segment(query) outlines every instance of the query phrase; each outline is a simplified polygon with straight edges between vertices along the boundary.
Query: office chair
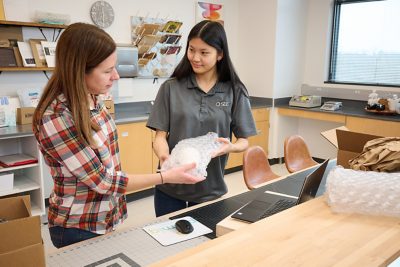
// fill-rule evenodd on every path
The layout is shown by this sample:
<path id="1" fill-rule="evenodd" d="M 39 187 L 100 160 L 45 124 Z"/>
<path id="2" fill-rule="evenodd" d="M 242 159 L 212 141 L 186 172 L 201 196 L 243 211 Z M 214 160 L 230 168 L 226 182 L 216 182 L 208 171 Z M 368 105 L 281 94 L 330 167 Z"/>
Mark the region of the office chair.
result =
<path id="1" fill-rule="evenodd" d="M 259 146 L 251 146 L 244 152 L 243 157 L 243 171 L 244 179 L 245 183 L 249 190 L 256 188 L 256 186 L 263 183 L 274 179 L 280 177 L 280 176 L 274 173 L 271 168 L 269 164 L 267 156 L 263 148 Z"/>
<path id="2" fill-rule="evenodd" d="M 303 138 L 299 135 L 293 135 L 286 138 L 284 144 L 284 157 L 285 163 L 287 170 L 291 173 L 299 171 L 304 169 L 319 164 L 313 160 L 311 156 L 307 146 Z"/>

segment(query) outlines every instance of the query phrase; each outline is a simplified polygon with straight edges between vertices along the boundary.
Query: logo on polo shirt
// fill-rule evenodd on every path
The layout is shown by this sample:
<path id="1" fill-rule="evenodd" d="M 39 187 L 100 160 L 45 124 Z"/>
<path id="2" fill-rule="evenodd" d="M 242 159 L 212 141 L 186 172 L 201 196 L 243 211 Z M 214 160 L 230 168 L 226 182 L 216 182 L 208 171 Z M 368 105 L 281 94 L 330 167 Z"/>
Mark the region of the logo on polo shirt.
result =
<path id="1" fill-rule="evenodd" d="M 228 107 L 230 103 L 231 102 L 219 101 L 221 102 L 216 102 L 216 106 L 218 107 L 222 106 L 223 107 Z"/>

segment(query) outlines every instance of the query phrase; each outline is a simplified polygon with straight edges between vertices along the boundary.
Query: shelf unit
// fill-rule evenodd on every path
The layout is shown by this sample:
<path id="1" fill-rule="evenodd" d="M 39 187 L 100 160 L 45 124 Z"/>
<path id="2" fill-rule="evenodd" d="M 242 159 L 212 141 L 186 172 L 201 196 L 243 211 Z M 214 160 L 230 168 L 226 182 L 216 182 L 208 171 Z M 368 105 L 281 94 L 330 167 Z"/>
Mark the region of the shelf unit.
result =
<path id="1" fill-rule="evenodd" d="M 17 72 L 26 71 L 52 71 L 54 70 L 53 66 L 52 68 L 46 67 L 0 67 L 0 72 L 5 71 L 13 71 Z"/>
<path id="2" fill-rule="evenodd" d="M 53 33 L 52 36 L 51 41 L 57 41 L 57 40 L 61 33 L 63 29 L 65 29 L 68 25 L 46 24 L 40 23 L 26 22 L 10 21 L 0 20 L 0 31 L 5 27 L 25 27 L 38 28 L 43 36 L 46 40 L 49 40 L 45 34 L 43 30 L 46 29 L 53 29 Z M 46 73 L 48 71 L 53 71 L 54 69 L 55 68 L 43 67 L 0 67 L 0 73 L 4 71 L 10 72 L 31 71 L 43 71 L 46 76 L 47 77 L 48 77 Z"/>
<path id="3" fill-rule="evenodd" d="M 14 173 L 14 182 L 13 189 L 9 191 L 0 191 L 0 197 L 14 196 L 19 195 L 29 195 L 31 200 L 32 210 L 32 215 L 45 215 L 45 209 L 43 185 L 43 174 L 42 169 L 43 163 L 43 159 L 37 146 L 37 142 L 33 134 L 30 135 L 22 134 L 21 135 L 9 136 L 0 135 L 0 156 L 23 153 L 34 157 L 38 159 L 38 163 L 30 164 L 7 168 L 0 168 L 0 172 L 10 172 Z"/>

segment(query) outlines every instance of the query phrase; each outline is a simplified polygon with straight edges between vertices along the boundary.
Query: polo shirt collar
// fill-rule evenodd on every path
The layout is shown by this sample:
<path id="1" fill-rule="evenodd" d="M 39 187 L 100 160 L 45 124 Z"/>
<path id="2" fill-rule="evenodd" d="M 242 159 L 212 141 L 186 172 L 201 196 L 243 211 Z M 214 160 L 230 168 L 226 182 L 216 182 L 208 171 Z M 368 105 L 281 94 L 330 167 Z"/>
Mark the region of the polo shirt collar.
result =
<path id="1" fill-rule="evenodd" d="M 218 81 L 213 87 L 207 94 L 211 95 L 217 93 L 221 93 L 226 92 L 226 87 L 225 89 L 224 83 L 222 83 Z M 188 86 L 187 84 L 188 89 L 196 89 L 201 90 L 197 83 L 197 81 L 194 73 L 191 73 L 187 80 Z"/>

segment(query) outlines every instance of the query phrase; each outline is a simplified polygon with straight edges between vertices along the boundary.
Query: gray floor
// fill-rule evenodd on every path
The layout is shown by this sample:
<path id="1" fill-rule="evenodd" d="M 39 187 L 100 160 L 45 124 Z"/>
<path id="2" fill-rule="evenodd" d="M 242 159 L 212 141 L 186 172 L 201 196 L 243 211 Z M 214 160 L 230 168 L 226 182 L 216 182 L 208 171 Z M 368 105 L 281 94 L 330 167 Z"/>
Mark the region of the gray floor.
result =
<path id="1" fill-rule="evenodd" d="M 131 226 L 141 226 L 156 219 L 154 211 L 153 198 L 152 196 L 144 198 L 130 202 L 129 202 L 127 206 L 130 223 Z M 228 186 L 228 195 L 233 195 L 243 191 L 248 190 L 244 182 L 243 177 L 242 170 L 234 173 L 228 174 L 224 177 Z M 55 249 L 51 242 L 48 231 L 47 225 L 42 225 L 42 237 L 47 251 Z M 284 164 L 277 164 L 272 166 L 271 166 L 274 172 L 282 176 L 288 173 L 286 169 Z"/>

